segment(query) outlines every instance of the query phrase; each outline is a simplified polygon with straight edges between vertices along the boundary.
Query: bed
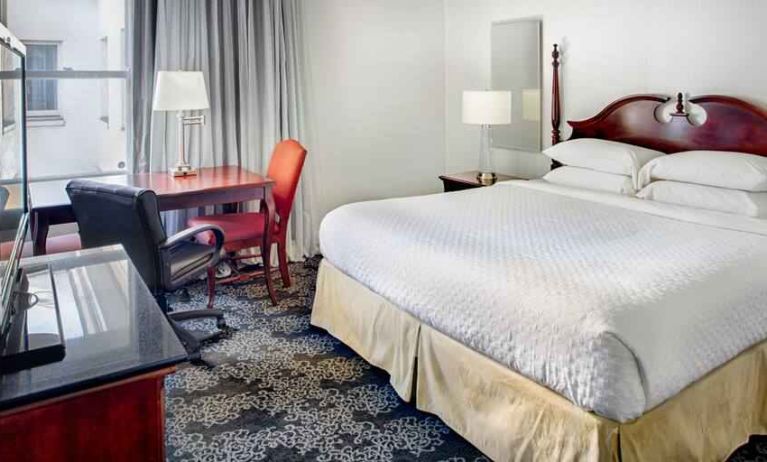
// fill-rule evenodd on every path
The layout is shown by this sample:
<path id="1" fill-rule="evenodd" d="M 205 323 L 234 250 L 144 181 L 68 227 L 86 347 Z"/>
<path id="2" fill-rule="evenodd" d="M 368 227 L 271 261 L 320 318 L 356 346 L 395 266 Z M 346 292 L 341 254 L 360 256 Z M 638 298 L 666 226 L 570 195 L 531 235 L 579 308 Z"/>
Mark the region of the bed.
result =
<path id="1" fill-rule="evenodd" d="M 323 221 L 320 233 L 323 256 L 311 321 L 341 340 L 371 363 L 387 371 L 399 396 L 434 414 L 495 460 L 721 460 L 752 434 L 767 430 L 767 221 L 537 182 L 511 181 L 471 191 L 352 204 L 334 210 Z M 767 113 L 743 100 L 721 96 L 694 97 L 690 102 L 706 110 L 706 123 L 694 125 L 680 100 L 669 122 L 658 121 L 657 111 L 669 98 L 643 94 L 617 100 L 591 119 L 572 123 L 571 139 L 592 138 L 624 142 L 668 152 L 698 149 L 745 151 L 767 157 Z M 553 142 L 559 142 L 558 53 L 554 56 Z"/>

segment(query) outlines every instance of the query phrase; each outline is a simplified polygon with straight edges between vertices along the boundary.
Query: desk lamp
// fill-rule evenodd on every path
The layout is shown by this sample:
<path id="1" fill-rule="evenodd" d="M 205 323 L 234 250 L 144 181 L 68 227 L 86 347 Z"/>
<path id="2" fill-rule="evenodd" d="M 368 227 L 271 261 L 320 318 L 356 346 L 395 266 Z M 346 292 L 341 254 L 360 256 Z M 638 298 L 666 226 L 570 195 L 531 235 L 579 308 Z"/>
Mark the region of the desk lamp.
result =
<path id="1" fill-rule="evenodd" d="M 160 71 L 157 75 L 153 105 L 153 111 L 177 111 L 178 127 L 178 163 L 170 172 L 174 177 L 196 175 L 197 171 L 187 162 L 184 141 L 185 128 L 188 126 L 205 124 L 205 115 L 194 116 L 184 115 L 184 111 L 201 110 L 210 108 L 203 73 L 198 71 Z"/>

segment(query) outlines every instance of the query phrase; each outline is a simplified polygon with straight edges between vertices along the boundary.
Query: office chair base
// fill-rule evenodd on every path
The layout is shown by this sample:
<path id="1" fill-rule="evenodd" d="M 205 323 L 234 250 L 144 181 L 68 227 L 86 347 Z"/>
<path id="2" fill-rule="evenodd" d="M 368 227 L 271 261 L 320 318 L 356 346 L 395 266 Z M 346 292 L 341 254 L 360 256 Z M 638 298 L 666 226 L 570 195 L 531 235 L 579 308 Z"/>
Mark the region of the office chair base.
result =
<path id="1" fill-rule="evenodd" d="M 178 301 L 183 303 L 187 303 L 191 301 L 191 297 L 187 288 L 185 287 L 183 288 L 182 288 L 178 296 Z"/>
<path id="2" fill-rule="evenodd" d="M 194 310 L 168 313 L 167 316 L 179 339 L 186 349 L 189 360 L 193 362 L 202 360 L 200 350 L 203 344 L 209 342 L 216 341 L 229 331 L 229 327 L 226 325 L 223 312 L 219 310 L 203 309 L 205 310 Z M 215 318 L 216 322 L 217 331 L 212 333 L 205 333 L 190 331 L 183 327 L 180 323 L 187 320 L 201 319 L 202 318 Z"/>
<path id="3" fill-rule="evenodd" d="M 215 309 L 200 309 L 198 310 L 176 311 L 168 313 L 168 316 L 177 321 L 182 321 L 203 318 L 216 318 L 217 322 L 217 326 L 225 326 L 224 321 L 224 315 L 223 311 Z"/>

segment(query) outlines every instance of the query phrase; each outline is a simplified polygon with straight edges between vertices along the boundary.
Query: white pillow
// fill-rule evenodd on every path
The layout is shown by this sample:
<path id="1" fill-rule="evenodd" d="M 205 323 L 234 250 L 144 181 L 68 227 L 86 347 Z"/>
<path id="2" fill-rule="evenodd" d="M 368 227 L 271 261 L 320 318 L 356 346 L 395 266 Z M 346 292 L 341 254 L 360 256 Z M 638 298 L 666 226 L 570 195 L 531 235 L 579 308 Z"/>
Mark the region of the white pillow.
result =
<path id="1" fill-rule="evenodd" d="M 744 153 L 717 151 L 690 151 L 677 153 L 654 159 L 642 168 L 639 175 L 639 187 L 649 184 L 655 180 L 669 180 L 757 192 L 767 191 L 767 157 Z"/>
<path id="2" fill-rule="evenodd" d="M 545 150 L 544 154 L 564 165 L 585 168 L 602 172 L 624 175 L 634 178 L 641 167 L 654 158 L 665 155 L 664 153 L 633 145 L 611 141 L 596 139 L 584 138 L 559 143 Z"/>
<path id="3" fill-rule="evenodd" d="M 545 175 L 542 179 L 551 183 L 579 188 L 602 191 L 633 196 L 636 193 L 631 176 L 600 172 L 584 168 L 576 167 L 564 166 L 555 169 Z"/>
<path id="4" fill-rule="evenodd" d="M 762 217 L 767 216 L 767 192 L 751 192 L 735 189 L 730 189 L 679 182 L 669 181 L 658 181 L 650 184 L 637 193 L 638 198 L 728 213 L 738 214 L 753 217 Z"/>

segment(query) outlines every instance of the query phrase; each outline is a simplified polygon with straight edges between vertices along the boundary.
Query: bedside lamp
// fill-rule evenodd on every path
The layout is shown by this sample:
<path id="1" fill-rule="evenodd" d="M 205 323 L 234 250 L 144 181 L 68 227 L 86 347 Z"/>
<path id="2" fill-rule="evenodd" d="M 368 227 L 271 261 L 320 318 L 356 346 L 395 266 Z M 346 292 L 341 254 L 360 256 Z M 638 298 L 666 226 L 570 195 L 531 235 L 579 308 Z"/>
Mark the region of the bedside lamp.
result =
<path id="1" fill-rule="evenodd" d="M 511 91 L 463 91 L 463 108 L 462 119 L 464 124 L 481 125 L 480 142 L 480 172 L 477 176 L 478 181 L 483 184 L 493 184 L 496 180 L 496 176 L 493 171 L 490 141 L 490 125 L 503 125 L 511 123 Z"/>
<path id="2" fill-rule="evenodd" d="M 184 111 L 209 109 L 209 103 L 203 73 L 196 71 L 158 71 L 154 94 L 153 111 L 178 111 L 178 163 L 170 172 L 174 177 L 195 175 L 198 173 L 186 160 L 184 140 L 185 128 L 188 126 L 205 124 L 205 115 L 185 116 Z"/>

